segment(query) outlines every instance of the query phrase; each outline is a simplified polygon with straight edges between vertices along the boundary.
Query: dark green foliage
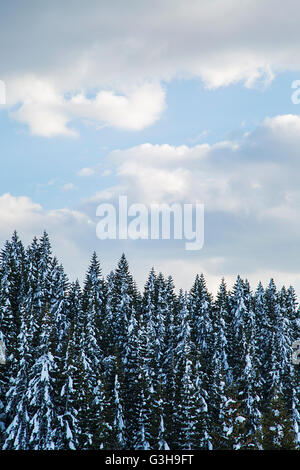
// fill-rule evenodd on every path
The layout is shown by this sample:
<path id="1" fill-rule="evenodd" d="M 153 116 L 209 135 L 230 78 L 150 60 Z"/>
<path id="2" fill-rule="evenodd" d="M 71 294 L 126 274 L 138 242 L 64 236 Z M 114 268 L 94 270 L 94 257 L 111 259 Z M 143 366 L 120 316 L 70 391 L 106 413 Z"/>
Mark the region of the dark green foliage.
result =
<path id="1" fill-rule="evenodd" d="M 260 437 L 260 440 L 263 450 L 295 450 L 296 448 L 292 419 L 291 415 L 286 408 L 282 394 L 275 388 L 269 406 L 262 419 L 262 429 Z"/>
<path id="2" fill-rule="evenodd" d="M 180 449 L 300 449 L 300 368 L 292 363 L 292 343 L 300 337 L 300 319 L 295 292 L 292 287 L 278 291 L 272 279 L 265 290 L 260 283 L 254 294 L 248 282 L 238 277 L 230 293 L 223 280 L 215 300 L 208 291 L 203 274 L 197 276 L 190 292 L 176 294 L 172 279 L 151 270 L 143 294 L 139 292 L 131 274 L 124 254 L 115 270 L 104 280 L 97 254 L 93 253 L 82 289 L 78 281 L 70 284 L 62 267 L 52 255 L 51 246 L 47 232 L 39 239 L 35 238 L 26 251 L 15 232 L 12 239 L 4 244 L 0 259 L 0 340 L 6 344 L 6 363 L 0 366 L 0 448 L 10 450 L 87 449 L 153 449 L 157 450 Z"/>

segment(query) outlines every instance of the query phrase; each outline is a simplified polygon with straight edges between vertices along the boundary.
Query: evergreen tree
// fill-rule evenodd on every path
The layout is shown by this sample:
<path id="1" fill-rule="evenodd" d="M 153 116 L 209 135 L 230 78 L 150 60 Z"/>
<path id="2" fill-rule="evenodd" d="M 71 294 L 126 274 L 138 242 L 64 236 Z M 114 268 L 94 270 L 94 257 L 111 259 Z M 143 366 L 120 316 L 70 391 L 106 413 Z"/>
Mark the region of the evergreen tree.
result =
<path id="1" fill-rule="evenodd" d="M 9 424 L 6 430 L 6 438 L 3 447 L 4 450 L 26 450 L 29 448 L 30 432 L 30 420 L 29 397 L 28 393 L 29 389 L 29 374 L 32 361 L 32 353 L 30 345 L 30 336 L 29 332 L 30 326 L 29 317 L 23 305 L 20 312 L 21 320 L 21 327 L 18 339 L 18 351 L 20 355 L 20 360 L 19 367 L 16 378 L 11 379 L 10 387 L 7 394 L 7 399 L 6 412 L 9 419 Z"/>
<path id="2" fill-rule="evenodd" d="M 175 365 L 176 357 L 175 355 L 177 343 L 179 314 L 178 313 L 178 302 L 175 293 L 175 289 L 172 277 L 169 276 L 165 284 L 165 288 L 166 308 L 164 320 L 164 339 L 163 337 L 164 349 L 162 366 L 163 380 L 164 406 L 164 421 L 166 432 L 166 440 L 172 449 L 176 441 L 176 429 L 174 429 L 175 388 Z"/>
<path id="3" fill-rule="evenodd" d="M 82 432 L 79 425 L 79 413 L 81 409 L 82 390 L 79 389 L 83 381 L 81 375 L 85 373 L 82 364 L 82 357 L 84 357 L 84 352 L 82 346 L 82 340 L 84 337 L 84 323 L 82 309 L 81 289 L 78 280 L 71 284 L 67 298 L 67 303 L 66 316 L 69 320 L 70 325 L 68 331 L 61 349 L 61 359 L 58 364 L 60 372 L 58 407 L 58 412 L 59 426 L 57 438 L 57 447 L 60 449 L 67 449 L 74 450 L 80 448 L 79 443 Z"/>
<path id="4" fill-rule="evenodd" d="M 268 377 L 268 369 L 270 358 L 269 354 L 270 352 L 270 321 L 267 312 L 267 303 L 264 288 L 260 282 L 254 296 L 255 329 L 256 337 L 255 339 L 256 343 L 256 350 L 257 370 L 260 381 L 260 386 L 261 388 L 259 392 L 261 399 L 261 409 L 263 409 L 266 398 L 267 383 Z"/>
<path id="5" fill-rule="evenodd" d="M 262 424 L 261 444 L 264 450 L 295 450 L 295 442 L 293 426 L 291 415 L 288 412 L 284 404 L 282 393 L 275 387 L 268 411 L 266 411 L 263 417 Z"/>
<path id="6" fill-rule="evenodd" d="M 214 442 L 213 447 L 219 448 L 223 427 L 225 404 L 227 400 L 225 393 L 226 385 L 231 382 L 231 376 L 227 357 L 228 347 L 228 343 L 226 335 L 226 322 L 228 319 L 228 309 L 229 311 L 228 296 L 225 282 L 223 278 L 213 308 L 213 342 L 212 373 L 210 379 L 209 401 L 210 425 L 210 432 Z"/>
<path id="7" fill-rule="evenodd" d="M 52 317 L 51 319 L 48 303 L 43 308 L 43 314 L 41 321 L 39 335 L 39 342 L 33 364 L 32 368 L 29 372 L 27 395 L 29 403 L 29 426 L 30 428 L 29 449 L 36 450 L 55 450 L 55 437 L 57 426 L 57 419 L 55 411 L 54 399 L 55 393 L 55 384 L 53 379 L 53 375 L 56 365 L 53 353 L 56 345 L 51 344 L 51 331 L 53 327 Z"/>
<path id="8" fill-rule="evenodd" d="M 124 403 L 124 413 L 126 436 L 126 447 L 134 450 L 138 444 L 137 439 L 139 434 L 140 406 L 140 392 L 141 388 L 138 380 L 140 364 L 139 353 L 140 344 L 138 332 L 139 319 L 138 310 L 138 302 L 136 290 L 125 255 L 122 255 L 117 268 L 111 280 L 113 285 L 109 286 L 110 301 L 107 306 L 106 318 L 110 318 L 111 322 L 111 337 L 114 354 L 121 358 L 121 375 L 117 378 L 120 382 L 120 396 L 126 396 L 127 400 Z M 122 383 L 120 378 L 123 377 Z"/>
<path id="9" fill-rule="evenodd" d="M 79 448 L 79 438 L 80 432 L 78 426 L 78 396 L 76 388 L 79 375 L 77 360 L 77 354 L 76 335 L 74 330 L 75 326 L 73 324 L 68 333 L 68 338 L 66 344 L 66 351 L 63 351 L 64 364 L 61 365 L 63 369 L 61 372 L 63 384 L 61 390 L 59 403 L 60 407 L 60 411 L 59 422 L 60 426 L 57 438 L 57 447 L 60 449 L 66 449 L 75 450 Z"/>
<path id="10" fill-rule="evenodd" d="M 6 426 L 7 418 L 4 411 L 6 404 L 6 394 L 10 387 L 10 382 L 16 378 L 20 359 L 18 345 L 18 336 L 20 332 L 21 321 L 20 314 L 20 308 L 22 303 L 25 290 L 26 275 L 25 270 L 25 255 L 24 248 L 15 231 L 11 240 L 6 242 L 0 256 L 0 326 L 6 342 L 6 364 L 0 368 L 0 401 L 3 406 L 0 421 L 0 427 Z M 1 436 L 0 438 L 0 446 L 1 444 Z"/>
<path id="11" fill-rule="evenodd" d="M 180 314 L 181 320 L 181 325 L 177 348 L 176 377 L 177 391 L 176 395 L 177 399 L 177 404 L 175 418 L 179 429 L 178 438 L 178 442 L 179 448 L 187 450 L 196 449 L 202 447 L 199 439 L 203 438 L 203 423 L 204 425 L 203 415 L 207 410 L 207 406 L 201 392 L 201 388 L 200 377 L 195 374 L 196 365 L 195 356 L 191 336 L 191 320 L 188 305 L 187 296 L 185 296 Z M 199 424 L 202 428 L 199 434 Z"/>
<path id="12" fill-rule="evenodd" d="M 99 261 L 96 253 L 94 251 L 85 280 L 83 292 L 83 311 L 86 312 L 88 318 L 92 323 L 88 326 L 92 331 L 93 338 L 97 344 L 99 353 L 103 351 L 104 342 L 102 326 L 105 310 L 105 304 L 106 290 L 105 283 L 103 279 Z"/>
<path id="13" fill-rule="evenodd" d="M 201 274 L 199 278 L 198 274 L 189 295 L 192 327 L 192 339 L 199 349 L 201 353 L 203 366 L 207 372 L 209 372 L 210 366 L 210 360 L 212 352 L 211 350 L 212 342 L 212 301 L 211 296 L 208 292 L 203 274 Z"/>
<path id="14" fill-rule="evenodd" d="M 215 300 L 208 292 L 203 275 L 197 277 L 189 294 L 175 294 L 173 280 L 151 270 L 142 297 L 131 275 L 126 258 L 122 256 L 116 270 L 104 282 L 97 254 L 93 254 L 82 289 L 78 281 L 70 285 L 62 267 L 52 253 L 48 235 L 45 231 L 40 239 L 34 238 L 30 246 L 25 250 L 16 233 L 3 247 L 0 258 L 0 340 L 6 347 L 5 362 L 0 356 L 0 447 L 5 450 L 90 449 L 149 449 L 158 450 L 181 449 L 300 449 L 300 367 L 292 362 L 293 343 L 300 338 L 300 315 L 293 287 L 277 289 L 272 278 L 266 290 L 260 283 L 253 295 L 249 282 L 238 277 L 232 291 L 228 292 L 223 279 Z"/>
<path id="15" fill-rule="evenodd" d="M 231 297 L 231 320 L 229 328 L 230 328 L 232 332 L 231 353 L 229 356 L 230 365 L 232 369 L 232 375 L 233 381 L 238 380 L 242 373 L 246 355 L 246 333 L 245 322 L 248 315 L 245 296 L 244 285 L 242 279 L 238 275 Z"/>
<path id="16" fill-rule="evenodd" d="M 53 319 L 54 329 L 55 327 L 55 333 L 57 337 L 58 353 L 60 353 L 61 348 L 66 340 L 70 324 L 69 319 L 67 314 L 68 310 L 67 294 L 68 284 L 68 279 L 64 272 L 63 266 L 58 264 L 57 258 L 54 258 L 51 264 L 49 272 L 49 292 L 50 300 L 49 304 L 50 308 L 50 314 Z"/>
<path id="17" fill-rule="evenodd" d="M 82 297 L 82 327 L 81 346 L 84 352 L 84 358 L 83 365 L 85 368 L 87 385 L 83 379 L 83 385 L 88 387 L 88 395 L 91 402 L 91 407 L 94 411 L 93 413 L 89 409 L 89 434 L 93 437 L 89 437 L 87 446 L 94 448 L 101 448 L 103 444 L 103 439 L 101 427 L 102 413 L 102 408 L 104 405 L 102 363 L 104 358 L 103 351 L 103 334 L 101 328 L 101 324 L 104 318 L 105 302 L 105 285 L 102 276 L 99 261 L 94 251 L 86 277 Z"/>
<path id="18" fill-rule="evenodd" d="M 3 377 L 1 373 L 0 376 L 0 447 L 3 440 L 4 442 L 6 427 L 6 417 L 5 408 L 6 404 L 5 395 L 5 382 L 3 381 Z M 5 365 L 6 360 L 5 353 L 5 339 L 3 334 L 0 330 L 0 346 L 1 352 L 0 357 L 1 355 L 0 366 L 0 371 Z"/>
<path id="19" fill-rule="evenodd" d="M 220 441 L 220 448 L 228 450 L 241 450 L 247 448 L 247 434 L 246 425 L 247 421 L 245 416 L 243 414 L 241 407 L 241 403 L 238 398 L 238 394 L 234 385 L 230 385 L 225 392 L 227 398 L 222 411 L 223 427 Z"/>

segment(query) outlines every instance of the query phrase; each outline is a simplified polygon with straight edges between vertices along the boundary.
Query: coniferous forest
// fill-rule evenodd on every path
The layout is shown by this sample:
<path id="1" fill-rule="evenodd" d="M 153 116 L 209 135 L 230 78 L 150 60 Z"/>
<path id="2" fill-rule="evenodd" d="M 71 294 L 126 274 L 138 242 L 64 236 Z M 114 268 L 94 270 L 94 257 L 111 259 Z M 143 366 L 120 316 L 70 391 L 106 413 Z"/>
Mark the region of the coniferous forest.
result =
<path id="1" fill-rule="evenodd" d="M 139 292 L 129 270 L 126 258 L 122 256 L 116 269 L 104 279 L 97 255 L 93 254 L 82 286 L 77 282 L 69 282 L 63 268 L 54 257 L 47 232 L 26 249 L 15 232 L 11 240 L 6 242 L 1 252 L 0 275 L 0 336 L 6 347 L 6 362 L 0 366 L 0 445 L 2 450 L 94 449 L 125 450 L 212 449 L 300 449 L 300 367 L 292 363 L 292 343 L 300 337 L 300 319 L 294 287 L 277 289 L 273 280 L 265 288 L 260 284 L 252 291 L 248 281 L 238 277 L 230 292 L 223 279 L 215 298 L 208 292 L 203 274 L 197 276 L 189 292 L 176 292 L 171 278 L 151 270 L 143 292 Z"/>

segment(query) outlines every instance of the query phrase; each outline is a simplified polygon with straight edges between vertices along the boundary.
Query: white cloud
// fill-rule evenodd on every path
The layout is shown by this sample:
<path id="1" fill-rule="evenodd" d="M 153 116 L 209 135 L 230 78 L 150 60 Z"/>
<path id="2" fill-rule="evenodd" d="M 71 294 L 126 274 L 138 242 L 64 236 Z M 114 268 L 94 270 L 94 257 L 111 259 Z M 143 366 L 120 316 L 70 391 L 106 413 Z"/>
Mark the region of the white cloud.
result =
<path id="1" fill-rule="evenodd" d="M 101 176 L 106 177 L 111 175 L 112 174 L 111 170 L 107 169 L 103 171 L 102 170 Z"/>
<path id="2" fill-rule="evenodd" d="M 299 141 L 300 127 L 300 116 L 298 115 L 286 114 L 288 115 L 279 115 L 272 118 L 266 118 L 264 124 L 267 128 L 268 127 L 276 136 L 279 132 L 282 139 L 284 137 L 290 139 L 295 137 Z"/>
<path id="3" fill-rule="evenodd" d="M 70 229 L 70 235 L 75 225 L 85 226 L 90 228 L 93 224 L 92 220 L 83 213 L 69 209 L 45 210 L 41 205 L 34 202 L 29 198 L 25 196 L 15 197 L 9 193 L 5 193 L 0 198 L 0 234 L 6 236 L 9 231 L 20 230 L 24 231 L 27 235 L 37 233 L 41 231 L 41 227 L 47 229 L 47 227 L 54 231 L 60 226 L 66 230 Z"/>
<path id="4" fill-rule="evenodd" d="M 11 79 L 8 83 L 8 104 L 11 106 L 18 105 L 18 109 L 11 112 L 11 115 L 17 120 L 28 125 L 32 134 L 39 135 L 45 137 L 50 137 L 62 135 L 75 137 L 76 133 L 67 127 L 68 121 L 68 117 L 65 111 L 65 102 L 53 85 L 49 80 L 44 80 L 31 76 L 26 76 L 21 78 Z"/>
<path id="5" fill-rule="evenodd" d="M 235 207 L 239 209 L 240 203 L 229 190 L 229 175 L 217 170 L 212 171 L 211 158 L 213 154 L 224 150 L 230 153 L 236 151 L 236 143 L 220 142 L 213 146 L 207 144 L 197 145 L 193 147 L 183 146 L 175 147 L 167 144 L 161 145 L 144 144 L 124 151 L 115 151 L 111 153 L 110 159 L 117 167 L 116 173 L 120 180 L 124 192 L 139 201 L 149 204 L 153 202 L 170 202 L 187 201 L 193 202 L 197 200 L 203 201 L 212 209 L 231 210 Z"/>
<path id="6" fill-rule="evenodd" d="M 75 95 L 68 104 L 71 111 L 76 115 L 83 116 L 114 127 L 131 130 L 140 130 L 152 124 L 157 120 L 164 108 L 165 98 L 165 93 L 161 86 L 147 83 L 131 91 L 126 95 L 118 95 L 111 91 L 100 91 L 93 100 L 88 99 L 82 94 Z"/>
<path id="7" fill-rule="evenodd" d="M 247 0 L 242 3 L 238 0 L 227 2 L 221 0 L 196 2 L 192 0 L 155 0 L 150 4 L 132 0 L 124 11 L 123 1 L 117 0 L 113 4 L 91 0 L 87 6 L 71 0 L 68 6 L 54 0 L 47 6 L 28 0 L 27 5 L 10 12 L 17 27 L 12 31 L 7 17 L 2 21 L 1 30 L 8 43 L 14 44 L 11 39 L 18 33 L 24 40 L 16 53 L 19 60 L 17 66 L 8 53 L 2 52 L 9 72 L 14 72 L 16 68 L 21 71 L 27 71 L 29 64 L 37 73 L 50 74 L 58 81 L 64 80 L 66 89 L 85 81 L 91 86 L 102 84 L 120 83 L 152 79 L 167 80 L 175 76 L 197 76 L 203 78 L 209 86 L 220 86 L 242 80 L 249 86 L 259 79 L 271 79 L 273 69 L 299 65 L 297 56 L 299 32 L 299 12 L 294 0 L 287 0 L 284 13 L 278 0 Z M 33 8 L 35 17 L 34 25 L 32 21 Z"/>
<path id="8" fill-rule="evenodd" d="M 85 204 L 90 204 L 99 203 L 104 201 L 108 201 L 112 199 L 114 195 L 114 192 L 107 190 L 101 190 L 103 191 L 99 191 L 90 197 L 88 198 L 83 201 Z M 115 186 L 112 190 L 117 191 L 117 189 Z"/>
<path id="9" fill-rule="evenodd" d="M 92 168 L 81 168 L 83 169 L 79 170 L 77 174 L 80 176 L 93 176 L 91 175 L 95 174 L 95 170 Z"/>
<path id="10" fill-rule="evenodd" d="M 72 136 L 76 135 L 72 127 L 72 119 L 86 119 L 94 121 L 98 125 L 108 125 L 122 129 L 139 130 L 149 126 L 159 118 L 164 108 L 165 92 L 159 84 L 177 78 L 200 78 L 207 87 L 213 88 L 241 82 L 247 87 L 267 85 L 280 71 L 300 69 L 300 12 L 296 0 L 286 0 L 284 12 L 280 0 L 230 0 L 205 0 L 198 2 L 191 0 L 155 0 L 150 3 L 134 0 L 124 9 L 123 1 L 103 2 L 91 0 L 86 4 L 71 0 L 67 4 L 54 0 L 48 4 L 28 0 L 26 4 L 19 4 L 17 9 L 9 4 L 0 19 L 0 42 L 11 46 L 1 49 L 1 64 L 5 74 L 1 79 L 7 83 L 7 99 L 9 107 L 18 103 L 20 107 L 12 113 L 15 118 L 28 125 L 32 133 L 47 137 L 61 135 Z"/>
<path id="11" fill-rule="evenodd" d="M 300 117 L 296 115 L 282 115 L 272 118 L 268 118 L 252 132 L 247 132 L 237 141 L 223 141 L 213 145 L 203 144 L 192 146 L 180 146 L 143 144 L 126 150 L 113 151 L 108 158 L 116 168 L 118 179 L 117 193 L 121 190 L 137 201 L 148 204 L 155 202 L 202 201 L 208 211 L 221 211 L 227 213 L 248 215 L 253 213 L 257 217 L 273 216 L 278 218 L 281 213 L 283 219 L 295 219 L 295 214 L 298 210 L 300 199 L 300 191 L 297 179 L 298 169 L 300 170 L 299 152 L 300 138 Z"/>
<path id="12" fill-rule="evenodd" d="M 171 203 L 176 202 L 189 203 L 202 202 L 205 206 L 205 240 L 204 249 L 195 256 L 210 275 L 219 277 L 223 274 L 242 272 L 247 273 L 254 278 L 257 272 L 298 273 L 299 269 L 296 253 L 300 234 L 300 220 L 299 216 L 300 196 L 298 177 L 300 166 L 299 154 L 300 132 L 296 131 L 299 120 L 298 116 L 285 115 L 267 119 L 253 131 L 244 133 L 238 141 L 224 141 L 213 145 L 203 144 L 192 146 L 180 146 L 144 144 L 124 150 L 112 151 L 108 157 L 108 162 L 115 170 L 117 185 L 94 195 L 86 202 L 89 213 L 94 213 L 95 205 L 106 198 L 116 202 L 119 194 L 128 195 L 130 202 L 136 202 L 148 205 L 155 202 Z M 168 263 L 170 259 L 178 259 L 178 253 L 185 248 L 169 243 L 164 251 L 163 262 Z M 151 251 L 151 242 L 147 242 L 148 250 L 154 261 L 157 257 L 157 245 Z"/>
<path id="13" fill-rule="evenodd" d="M 49 80 L 45 80 L 32 76 L 27 76 L 22 78 L 12 79 L 8 82 L 9 104 L 13 106 L 19 104 L 18 108 L 10 114 L 17 120 L 29 126 L 32 134 L 48 137 L 63 135 L 75 137 L 77 134 L 70 126 L 73 119 L 87 119 L 98 125 L 108 125 L 113 127 L 135 131 L 140 130 L 154 123 L 163 111 L 165 104 L 165 92 L 160 85 L 147 83 L 123 95 L 117 94 L 111 91 L 101 91 L 92 99 L 88 99 L 83 93 L 76 93 L 69 99 Z"/>
<path id="14" fill-rule="evenodd" d="M 104 2 L 90 0 L 87 5 L 76 0 L 43 2 L 28 0 L 14 5 L 8 1 L 0 21 L 0 42 L 11 46 L 1 48 L 0 55 L 3 73 L 1 77 L 7 83 L 7 104 L 14 118 L 27 125 L 33 134 L 46 137 L 61 136 L 75 137 L 74 122 L 80 119 L 91 122 L 98 126 L 111 126 L 122 129 L 140 130 L 156 122 L 165 108 L 165 89 L 161 84 L 176 78 L 199 78 L 208 87 L 213 88 L 241 82 L 247 87 L 266 86 L 278 72 L 300 70 L 300 10 L 295 0 L 287 0 L 284 5 L 278 0 L 229 0 L 205 0 L 197 2 L 193 0 L 155 0 L 148 2 L 133 0 L 124 8 L 124 1 Z M 90 199 L 88 203 L 111 199 L 122 191 L 129 194 L 133 200 L 147 203 L 157 200 L 169 202 L 202 200 L 205 204 L 207 217 L 206 226 L 208 231 L 204 251 L 199 254 L 203 262 L 196 270 L 208 270 L 211 276 L 234 271 L 257 272 L 258 266 L 265 266 L 263 273 L 277 271 L 291 273 L 298 271 L 297 249 L 300 234 L 299 219 L 300 195 L 298 179 L 299 170 L 300 118 L 294 115 L 283 115 L 268 119 L 253 132 L 245 132 L 238 142 L 224 142 L 213 145 L 178 146 L 145 144 L 110 154 L 110 163 L 116 167 L 118 186 L 101 191 Z M 88 237 L 93 223 L 84 213 L 65 210 L 47 211 L 26 197 L 0 196 L 0 235 L 19 227 L 25 238 L 40 232 L 42 226 L 52 231 L 60 253 L 70 252 L 78 265 L 77 251 L 90 246 Z M 94 169 L 82 169 L 81 176 L 88 175 Z M 188 273 L 178 263 L 177 272 Z"/>
<path id="15" fill-rule="evenodd" d="M 67 272 L 75 279 L 77 276 L 82 278 L 84 268 L 87 264 L 91 253 L 91 246 L 95 239 L 95 224 L 87 215 L 81 212 L 67 209 L 45 210 L 41 205 L 34 202 L 29 198 L 24 196 L 16 197 L 8 193 L 0 195 L 0 240 L 3 245 L 9 234 L 16 230 L 25 244 L 29 244 L 34 236 L 39 236 L 44 229 L 49 233 L 53 247 L 53 252 L 64 264 Z"/>
<path id="16" fill-rule="evenodd" d="M 63 185 L 61 189 L 66 192 L 75 190 L 76 188 L 76 186 L 72 183 L 67 183 Z"/>

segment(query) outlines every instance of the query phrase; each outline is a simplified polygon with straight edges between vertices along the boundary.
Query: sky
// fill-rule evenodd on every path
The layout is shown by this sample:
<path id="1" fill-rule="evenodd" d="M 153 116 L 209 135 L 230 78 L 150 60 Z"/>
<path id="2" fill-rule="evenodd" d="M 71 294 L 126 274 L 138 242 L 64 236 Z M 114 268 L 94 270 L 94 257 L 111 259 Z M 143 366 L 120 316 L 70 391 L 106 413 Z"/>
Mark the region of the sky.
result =
<path id="1" fill-rule="evenodd" d="M 215 293 L 223 275 L 230 288 L 238 273 L 249 279 L 254 290 L 260 279 L 265 286 L 272 276 L 278 285 L 293 285 L 300 295 L 300 260 L 299 251 L 300 229 L 300 106 L 296 87 L 300 76 L 300 9 L 296 0 L 286 0 L 284 6 L 277 0 L 153 0 L 149 2 L 142 0 L 91 0 L 84 2 L 77 0 L 42 2 L 35 0 L 12 0 L 1 4 L 0 27 L 0 79 L 5 85 L 5 102 L 0 104 L 1 165 L 0 178 L 0 241 L 2 245 L 16 228 L 25 245 L 45 230 L 50 234 L 54 253 L 64 265 L 71 280 L 83 280 L 92 252 L 97 251 L 105 275 L 115 268 L 121 254 L 125 252 L 138 285 L 142 287 L 152 266 L 166 275 L 172 275 L 177 288 L 190 289 L 196 273 L 204 273 L 210 290 Z M 204 246 L 200 251 L 186 251 L 184 240 L 98 240 L 96 208 L 103 203 L 117 204 L 119 195 L 127 195 L 129 201 L 149 206 L 153 203 L 180 204 L 201 202 L 205 207 Z"/>

